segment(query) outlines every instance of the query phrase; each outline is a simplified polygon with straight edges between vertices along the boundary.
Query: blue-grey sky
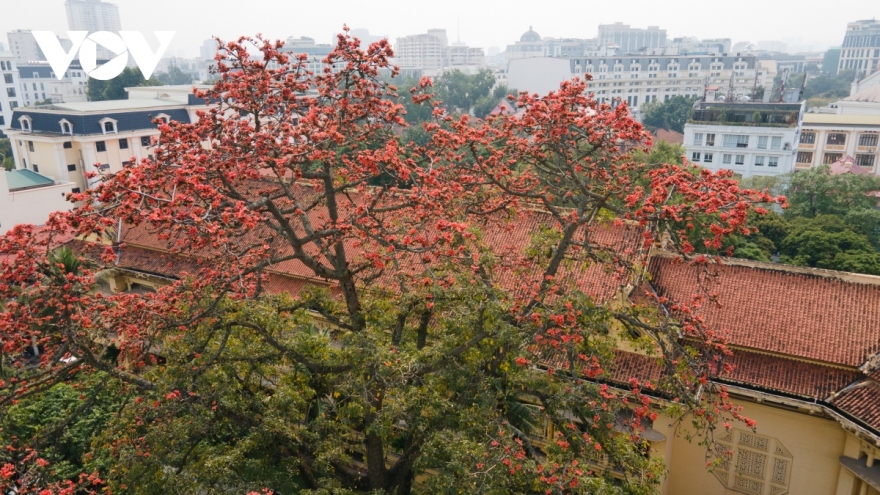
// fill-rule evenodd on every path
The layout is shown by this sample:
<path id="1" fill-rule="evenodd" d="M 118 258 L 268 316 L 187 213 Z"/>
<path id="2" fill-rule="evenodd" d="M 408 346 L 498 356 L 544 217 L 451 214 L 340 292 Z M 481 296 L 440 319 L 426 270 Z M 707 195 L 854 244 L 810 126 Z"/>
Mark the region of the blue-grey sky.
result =
<path id="1" fill-rule="evenodd" d="M 791 44 L 819 50 L 842 42 L 847 22 L 880 17 L 880 2 L 873 0 L 836 0 L 831 4 L 814 0 L 740 0 L 733 2 L 631 0 L 615 1 L 599 0 L 449 0 L 434 2 L 391 0 L 374 1 L 356 0 L 306 1 L 302 0 L 117 0 L 123 29 L 141 31 L 168 30 L 177 32 L 167 55 L 196 56 L 202 41 L 215 35 L 225 39 L 260 32 L 270 37 L 309 36 L 320 42 L 330 42 L 343 25 L 369 29 L 371 34 L 388 35 L 392 41 L 399 36 L 424 32 L 430 28 L 446 28 L 450 41 L 455 41 L 460 24 L 461 41 L 484 48 L 512 44 L 531 24 L 541 36 L 587 38 L 596 36 L 598 24 L 620 21 L 638 27 L 657 25 L 667 30 L 669 37 L 692 36 L 703 38 L 727 37 L 737 41 L 784 40 Z M 51 30 L 63 35 L 67 28 L 64 0 L 3 0 L 0 4 L 0 39 L 6 44 L 5 32 L 15 29 Z"/>

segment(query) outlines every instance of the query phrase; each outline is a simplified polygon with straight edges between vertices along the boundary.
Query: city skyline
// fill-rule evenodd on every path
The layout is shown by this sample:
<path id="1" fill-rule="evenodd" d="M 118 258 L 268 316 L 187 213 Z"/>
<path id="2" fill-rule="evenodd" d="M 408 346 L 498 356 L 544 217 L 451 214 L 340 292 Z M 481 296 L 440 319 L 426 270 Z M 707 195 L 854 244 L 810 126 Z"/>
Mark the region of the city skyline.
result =
<path id="1" fill-rule="evenodd" d="M 685 36 L 704 38 L 730 38 L 735 42 L 784 41 L 791 47 L 818 51 L 841 44 L 847 23 L 858 20 L 876 18 L 880 11 L 873 3 L 862 0 L 842 0 L 834 10 L 813 16 L 793 11 L 785 4 L 750 1 L 740 2 L 737 9 L 723 12 L 707 12 L 703 3 L 690 0 L 677 4 L 676 9 L 660 8 L 655 2 L 631 1 L 626 10 L 610 6 L 596 5 L 586 9 L 581 3 L 565 0 L 543 2 L 540 10 L 516 9 L 499 9 L 495 6 L 453 0 L 430 12 L 416 12 L 408 2 L 393 0 L 386 2 L 384 12 L 362 2 L 343 2 L 329 12 L 319 4 L 273 7 L 274 15 L 267 15 L 267 9 L 239 9 L 225 19 L 219 19 L 217 9 L 206 1 L 180 2 L 157 0 L 147 3 L 128 0 L 117 0 L 123 29 L 141 31 L 151 40 L 153 31 L 168 30 L 177 32 L 167 55 L 195 58 L 203 41 L 213 36 L 227 39 L 259 32 L 272 39 L 305 36 L 312 37 L 319 43 L 329 43 L 345 23 L 348 27 L 369 29 L 371 34 L 388 35 L 392 43 L 399 37 L 425 32 L 429 29 L 446 29 L 450 41 L 459 39 L 471 46 L 503 49 L 517 40 L 531 25 L 541 36 L 560 38 L 591 38 L 596 36 L 599 24 L 619 22 L 636 27 L 658 26 L 667 30 L 669 39 Z M 52 30 L 63 36 L 68 29 L 63 0 L 34 0 L 26 4 L 12 3 L 5 5 L 0 27 L 3 33 L 16 29 Z"/>

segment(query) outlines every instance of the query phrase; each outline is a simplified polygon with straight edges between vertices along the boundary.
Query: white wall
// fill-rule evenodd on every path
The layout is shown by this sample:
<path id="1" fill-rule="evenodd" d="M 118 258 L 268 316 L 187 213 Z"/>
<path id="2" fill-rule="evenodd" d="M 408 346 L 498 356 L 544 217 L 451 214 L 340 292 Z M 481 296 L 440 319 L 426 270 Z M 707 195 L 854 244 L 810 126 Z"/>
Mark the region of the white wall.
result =
<path id="1" fill-rule="evenodd" d="M 569 59 L 535 57 L 511 60 L 508 72 L 508 87 L 515 88 L 520 91 L 527 91 L 531 93 L 537 93 L 542 96 L 551 91 L 558 90 L 560 83 L 573 78 Z"/>
<path id="2" fill-rule="evenodd" d="M 70 182 L 14 192 L 9 192 L 6 172 L 0 169 L 0 235 L 4 234 L 18 224 L 25 224 L 44 225 L 51 213 L 57 211 L 65 211 L 73 208 L 75 204 L 67 202 L 65 198 L 66 194 L 71 192 L 76 185 Z"/>
<path id="3" fill-rule="evenodd" d="M 722 169 L 732 170 L 744 177 L 778 175 L 790 172 L 794 169 L 797 147 L 798 128 L 793 127 L 770 127 L 691 124 L 687 123 L 684 130 L 684 146 L 688 150 L 687 159 L 694 164 L 715 171 Z M 724 134 L 749 136 L 748 148 L 724 147 Z M 767 136 L 767 149 L 758 149 L 759 136 Z M 780 149 L 771 149 L 772 137 L 781 137 Z M 707 146 L 707 134 L 715 134 L 715 146 Z M 743 165 L 736 165 L 735 160 L 736 155 L 743 155 L 745 159 Z M 769 167 L 769 160 L 771 156 L 778 158 L 778 166 Z M 703 135 L 701 144 L 695 144 L 694 133 L 699 133 Z M 725 153 L 735 157 L 729 164 L 723 163 Z M 755 166 L 757 156 L 764 157 L 764 166 Z M 712 153 L 712 163 L 705 163 L 705 153 Z M 700 153 L 700 161 L 693 159 L 693 153 Z"/>

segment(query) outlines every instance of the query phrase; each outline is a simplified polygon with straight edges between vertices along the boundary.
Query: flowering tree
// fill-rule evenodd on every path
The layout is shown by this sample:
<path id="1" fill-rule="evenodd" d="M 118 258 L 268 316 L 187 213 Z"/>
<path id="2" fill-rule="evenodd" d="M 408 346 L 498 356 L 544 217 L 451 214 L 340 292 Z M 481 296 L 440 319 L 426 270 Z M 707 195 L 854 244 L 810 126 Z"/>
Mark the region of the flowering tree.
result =
<path id="1" fill-rule="evenodd" d="M 163 122 L 155 159 L 124 170 L 76 197 L 84 206 L 53 217 L 45 231 L 19 226 L 0 241 L 0 300 L 5 301 L 0 326 L 4 355 L 0 407 L 9 408 L 92 374 L 114 383 L 125 400 L 82 458 L 84 477 L 60 483 L 43 454 L 46 444 L 19 437 L 0 458 L 0 481 L 25 493 L 50 487 L 167 493 L 170 486 L 183 493 L 305 488 L 324 493 L 367 492 L 594 493 L 616 484 L 629 493 L 650 493 L 658 486 L 662 465 L 644 454 L 643 430 L 656 417 L 654 397 L 665 396 L 704 433 L 722 421 L 745 420 L 712 380 L 727 349 L 693 309 L 712 296 L 696 294 L 693 301 L 656 300 L 640 289 L 647 250 L 663 237 L 698 269 L 714 262 L 709 257 L 692 255 L 694 242 L 718 250 L 727 234 L 747 231 L 746 214 L 754 203 L 774 200 L 763 193 L 738 189 L 731 177 L 672 165 L 646 167 L 629 158 L 649 137 L 621 105 L 613 109 L 590 98 L 583 81 L 573 80 L 547 96 L 520 94 L 524 115 L 452 120 L 427 91 L 432 82 L 426 78 L 406 96 L 435 109 L 426 146 L 401 143 L 397 137 L 404 122 L 398 89 L 381 81 L 393 52 L 385 40 L 363 49 L 344 33 L 320 74 L 309 73 L 305 57 L 282 53 L 280 44 L 257 37 L 221 45 L 216 86 L 200 95 L 210 102 L 196 123 Z M 154 294 L 108 293 L 96 290 L 97 275 L 116 268 L 133 239 L 161 244 L 178 279 Z M 664 370 L 658 375 L 621 375 L 616 340 L 629 339 Z M 107 244 L 71 243 L 83 256 L 65 265 L 53 252 L 64 233 Z"/>

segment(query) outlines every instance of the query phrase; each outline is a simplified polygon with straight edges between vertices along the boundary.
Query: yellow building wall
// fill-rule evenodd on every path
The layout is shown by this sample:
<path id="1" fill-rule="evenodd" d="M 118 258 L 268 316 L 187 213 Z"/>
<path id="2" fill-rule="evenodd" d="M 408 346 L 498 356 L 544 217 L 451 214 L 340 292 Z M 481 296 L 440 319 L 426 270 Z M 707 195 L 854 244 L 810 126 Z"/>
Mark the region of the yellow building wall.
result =
<path id="1" fill-rule="evenodd" d="M 837 491 L 841 488 L 852 489 L 852 482 L 846 487 L 840 487 L 841 469 L 839 456 L 843 455 L 848 436 L 852 438 L 836 421 L 817 417 L 795 411 L 749 402 L 740 402 L 745 416 L 757 421 L 757 434 L 774 438 L 790 452 L 792 459 L 788 494 L 819 495 L 849 494 L 849 491 Z M 656 445 L 656 455 L 663 456 L 669 470 L 668 476 L 664 483 L 663 493 L 668 495 L 685 494 L 730 495 L 741 492 L 726 488 L 706 467 L 706 447 L 697 444 L 697 440 L 688 441 L 684 438 L 685 428 L 670 428 L 671 419 L 661 415 L 654 423 L 654 429 L 667 435 L 667 440 Z M 742 430 L 749 430 L 743 425 L 736 425 Z"/>

